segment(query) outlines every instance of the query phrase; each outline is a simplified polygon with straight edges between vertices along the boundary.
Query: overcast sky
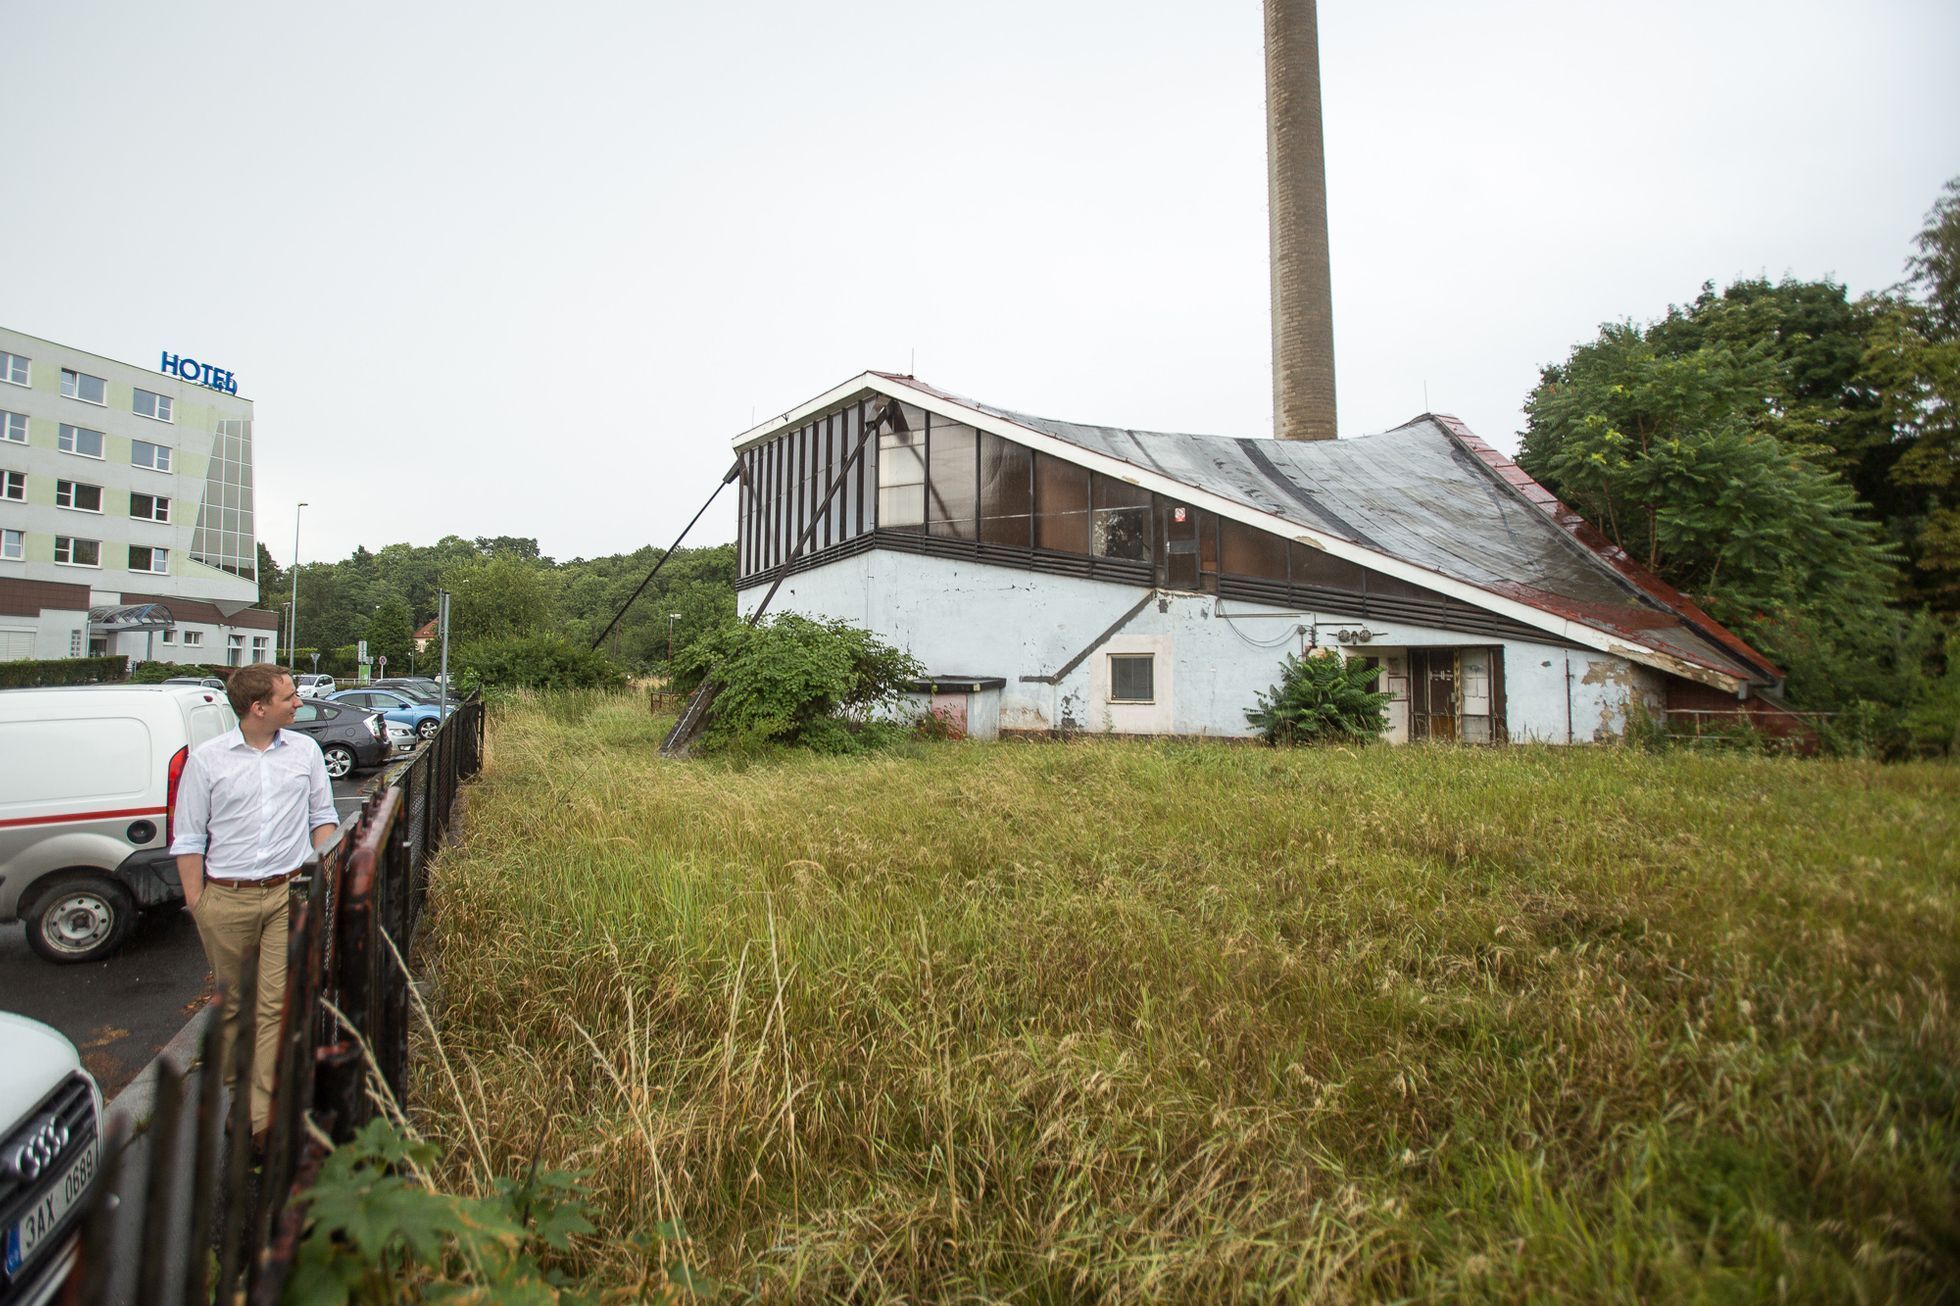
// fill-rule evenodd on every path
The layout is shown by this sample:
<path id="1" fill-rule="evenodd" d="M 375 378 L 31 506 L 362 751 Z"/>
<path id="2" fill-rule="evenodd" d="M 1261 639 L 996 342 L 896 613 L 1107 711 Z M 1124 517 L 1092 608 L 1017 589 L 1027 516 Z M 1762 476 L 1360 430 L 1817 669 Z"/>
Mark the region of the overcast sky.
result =
<path id="1" fill-rule="evenodd" d="M 6 137 L 0 324 L 151 368 L 165 348 L 231 370 L 255 405 L 261 539 L 288 563 L 296 501 L 306 499 L 303 558 L 457 534 L 534 536 L 560 560 L 668 543 L 728 468 L 732 435 L 866 369 L 909 371 L 942 388 L 1045 416 L 1153 429 L 1267 435 L 1271 417 L 1261 15 L 1257 1 L 1009 0 L 972 4 L 387 3 L 247 4 L 0 0 L 0 122 Z M 1443 410 L 1509 450 L 1536 374 L 1607 320 L 1646 319 L 1736 276 L 1836 277 L 1857 293 L 1892 285 L 1939 187 L 1960 170 L 1960 4 L 1945 0 L 1586 3 L 1582 0 L 1322 0 L 1320 11 L 1340 415 L 1344 438 Z M 689 543 L 733 537 L 728 493 Z"/>

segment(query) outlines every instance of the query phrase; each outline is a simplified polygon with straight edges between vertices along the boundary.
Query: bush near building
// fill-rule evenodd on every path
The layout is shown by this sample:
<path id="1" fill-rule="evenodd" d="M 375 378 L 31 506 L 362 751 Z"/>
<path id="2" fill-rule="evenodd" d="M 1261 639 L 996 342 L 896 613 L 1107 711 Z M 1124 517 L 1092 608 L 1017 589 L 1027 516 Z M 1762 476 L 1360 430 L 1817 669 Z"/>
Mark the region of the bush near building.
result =
<path id="1" fill-rule="evenodd" d="M 705 680 L 713 679 L 717 691 L 700 742 L 706 751 L 751 749 L 771 745 L 800 746 L 827 752 L 851 752 L 867 744 L 886 742 L 907 732 L 870 719 L 895 706 L 911 680 L 923 674 L 923 665 L 864 630 L 840 621 L 819 622 L 788 612 L 756 625 L 732 620 L 705 634 L 675 656 L 676 680 L 690 694 Z"/>
<path id="2" fill-rule="evenodd" d="M 454 656 L 459 683 L 467 689 L 617 689 L 625 684 L 625 672 L 605 655 L 555 635 L 528 635 L 497 638 L 480 638 L 463 645 Z"/>

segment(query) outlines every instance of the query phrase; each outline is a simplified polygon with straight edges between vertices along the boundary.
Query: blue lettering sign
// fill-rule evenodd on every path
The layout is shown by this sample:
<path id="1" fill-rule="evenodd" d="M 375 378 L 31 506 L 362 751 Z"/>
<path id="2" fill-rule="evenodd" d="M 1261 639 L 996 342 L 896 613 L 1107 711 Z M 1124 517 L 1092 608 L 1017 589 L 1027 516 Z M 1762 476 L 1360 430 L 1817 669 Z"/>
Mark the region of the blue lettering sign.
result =
<path id="1" fill-rule="evenodd" d="M 237 382 L 233 373 L 208 364 L 202 364 L 193 358 L 161 351 L 159 371 L 167 375 L 172 375 L 224 393 L 236 395 L 238 391 Z"/>

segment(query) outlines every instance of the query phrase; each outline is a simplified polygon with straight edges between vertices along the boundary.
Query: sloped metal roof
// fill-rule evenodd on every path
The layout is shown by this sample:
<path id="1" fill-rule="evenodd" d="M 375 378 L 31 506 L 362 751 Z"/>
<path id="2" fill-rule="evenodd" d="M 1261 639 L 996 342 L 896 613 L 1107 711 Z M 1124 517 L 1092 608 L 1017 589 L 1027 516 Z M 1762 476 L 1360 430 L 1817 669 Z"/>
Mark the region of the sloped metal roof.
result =
<path id="1" fill-rule="evenodd" d="M 1056 421 L 945 394 L 961 404 L 1096 453 L 1115 458 L 1323 534 L 1331 535 L 1744 681 L 1763 683 L 1781 679 L 1776 667 L 1677 592 L 1639 567 L 1512 463 L 1448 416 L 1426 415 L 1385 433 L 1335 441 L 1285 441 L 1143 431 Z M 909 386 L 932 390 L 907 377 Z"/>

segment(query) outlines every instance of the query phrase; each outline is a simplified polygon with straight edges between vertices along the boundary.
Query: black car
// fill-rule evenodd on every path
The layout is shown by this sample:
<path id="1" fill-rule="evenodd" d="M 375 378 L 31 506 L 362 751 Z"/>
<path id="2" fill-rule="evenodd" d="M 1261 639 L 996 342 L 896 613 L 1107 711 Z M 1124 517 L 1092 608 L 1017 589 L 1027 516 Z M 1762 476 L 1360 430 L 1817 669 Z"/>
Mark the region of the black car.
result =
<path id="1" fill-rule="evenodd" d="M 308 700 L 297 707 L 292 729 L 309 735 L 321 747 L 327 773 L 332 778 L 339 779 L 358 767 L 364 769 L 381 765 L 390 757 L 392 749 L 379 714 L 341 704 Z"/>

